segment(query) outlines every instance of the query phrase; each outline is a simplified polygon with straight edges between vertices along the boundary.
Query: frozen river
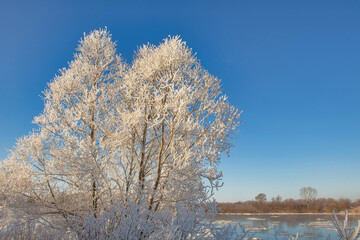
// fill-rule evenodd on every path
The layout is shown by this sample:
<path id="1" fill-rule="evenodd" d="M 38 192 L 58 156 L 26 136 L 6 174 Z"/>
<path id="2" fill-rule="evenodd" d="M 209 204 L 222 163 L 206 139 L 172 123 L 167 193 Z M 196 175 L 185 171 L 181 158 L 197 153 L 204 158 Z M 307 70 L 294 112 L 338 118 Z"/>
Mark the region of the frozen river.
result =
<path id="1" fill-rule="evenodd" d="M 229 223 L 238 223 L 250 230 L 256 232 L 253 237 L 257 239 L 276 239 L 275 234 L 276 232 L 277 239 L 286 239 L 288 238 L 286 234 L 290 234 L 294 235 L 299 234 L 299 239 L 339 239 L 339 238 L 332 223 L 332 215 L 328 214 L 272 214 L 260 215 L 248 214 L 246 215 L 218 215 L 216 218 L 216 223 L 221 225 Z M 360 215 L 350 215 L 349 217 L 350 227 L 355 227 L 357 224 L 357 219 L 360 219 Z M 338 215 L 339 220 L 343 223 L 344 215 Z"/>

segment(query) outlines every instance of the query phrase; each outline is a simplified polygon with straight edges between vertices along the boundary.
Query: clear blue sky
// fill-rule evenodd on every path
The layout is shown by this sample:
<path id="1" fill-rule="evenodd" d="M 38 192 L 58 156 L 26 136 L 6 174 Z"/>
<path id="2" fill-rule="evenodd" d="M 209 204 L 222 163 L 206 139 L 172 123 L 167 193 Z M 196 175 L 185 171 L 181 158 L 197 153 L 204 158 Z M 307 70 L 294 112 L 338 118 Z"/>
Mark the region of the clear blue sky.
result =
<path id="1" fill-rule="evenodd" d="M 149 42 L 156 44 L 169 35 L 180 35 L 197 54 L 204 67 L 223 80 L 223 88 L 232 104 L 243 110 L 243 123 L 230 158 L 223 158 L 221 168 L 224 174 L 225 186 L 215 195 L 218 201 L 235 201 L 252 199 L 259 193 L 265 193 L 269 199 L 274 196 L 298 198 L 300 187 L 311 186 L 317 189 L 320 197 L 345 197 L 353 199 L 360 198 L 360 1 L 354 1 L 129 1 L 2 1 L 0 11 L 0 159 L 4 159 L 18 137 L 25 135 L 35 126 L 31 124 L 33 117 L 39 114 L 43 108 L 41 93 L 60 68 L 67 66 L 83 33 L 102 27 L 107 26 L 118 43 L 118 50 L 129 63 L 138 45 Z"/>

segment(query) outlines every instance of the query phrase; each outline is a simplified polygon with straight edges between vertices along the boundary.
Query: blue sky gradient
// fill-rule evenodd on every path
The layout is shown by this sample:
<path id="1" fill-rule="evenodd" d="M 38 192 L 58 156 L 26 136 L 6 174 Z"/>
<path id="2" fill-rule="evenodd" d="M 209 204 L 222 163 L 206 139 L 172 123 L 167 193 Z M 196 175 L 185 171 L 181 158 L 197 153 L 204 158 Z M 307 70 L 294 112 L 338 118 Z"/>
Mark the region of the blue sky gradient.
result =
<path id="1" fill-rule="evenodd" d="M 223 171 L 225 184 L 216 195 L 218 201 L 235 201 L 253 199 L 259 193 L 264 193 L 270 198 L 277 195 L 287 198 L 298 198 L 300 187 L 309 186 L 316 188 L 320 197 L 344 197 L 352 199 L 360 198 L 360 80 L 360 1 L 147 1 L 108 1 L 3 1 L 0 10 L 0 159 L 4 159 L 17 139 L 37 127 L 30 122 L 44 109 L 41 95 L 47 84 L 72 58 L 81 37 L 92 30 L 107 26 L 118 45 L 117 49 L 129 63 L 137 47 L 148 42 L 157 44 L 169 35 L 180 35 L 196 53 L 203 66 L 212 74 L 222 79 L 223 88 L 231 103 L 244 111 L 241 128 L 230 158 L 223 157 L 221 167 Z"/>

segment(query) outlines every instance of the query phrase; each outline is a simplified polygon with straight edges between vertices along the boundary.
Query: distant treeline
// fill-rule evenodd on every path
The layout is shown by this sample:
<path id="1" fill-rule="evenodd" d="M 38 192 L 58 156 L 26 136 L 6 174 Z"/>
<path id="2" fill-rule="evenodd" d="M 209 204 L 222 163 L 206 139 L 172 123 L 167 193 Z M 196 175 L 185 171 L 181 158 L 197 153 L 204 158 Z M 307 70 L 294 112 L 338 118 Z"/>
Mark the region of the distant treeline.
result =
<path id="1" fill-rule="evenodd" d="M 241 201 L 233 203 L 219 203 L 217 207 L 220 207 L 220 213 L 330 213 L 334 210 L 337 212 L 347 209 L 351 212 L 360 212 L 360 199 L 355 201 L 351 201 L 348 199 L 341 198 L 337 200 L 332 198 L 318 198 L 310 201 L 306 201 L 302 199 L 287 199 L 282 201 L 279 199 L 274 199 L 271 201 L 264 201 L 254 200 L 242 202 Z"/>

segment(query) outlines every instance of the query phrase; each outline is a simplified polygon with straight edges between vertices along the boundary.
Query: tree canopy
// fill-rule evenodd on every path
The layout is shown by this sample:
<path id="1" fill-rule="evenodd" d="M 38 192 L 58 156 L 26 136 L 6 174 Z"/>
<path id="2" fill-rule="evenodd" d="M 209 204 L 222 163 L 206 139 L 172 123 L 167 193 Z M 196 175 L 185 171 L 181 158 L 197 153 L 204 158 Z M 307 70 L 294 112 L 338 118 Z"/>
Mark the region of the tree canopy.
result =
<path id="1" fill-rule="evenodd" d="M 259 193 L 255 198 L 255 200 L 262 203 L 267 201 L 267 199 L 266 194 L 262 193 Z"/>
<path id="2" fill-rule="evenodd" d="M 73 61 L 50 82 L 44 93 L 44 111 L 33 120 L 39 127 L 19 140 L 9 156 L 0 166 L 1 193 L 5 200 L 7 207 L 17 213 L 17 219 L 36 219 L 48 227 L 71 228 L 79 238 L 91 237 L 86 222 L 101 219 L 112 219 L 118 219 L 117 225 L 110 225 L 119 232 L 131 229 L 134 239 L 146 238 L 157 233 L 154 225 L 157 219 L 173 224 L 164 214 L 168 213 L 177 218 L 183 208 L 195 216 L 188 228 L 174 231 L 182 236 L 189 236 L 203 218 L 214 212 L 209 205 L 214 189 L 221 185 L 222 172 L 218 170 L 221 154 L 228 153 L 239 122 L 240 112 L 228 102 L 227 98 L 221 91 L 220 80 L 207 72 L 190 48 L 178 37 L 169 37 L 157 46 L 148 44 L 139 48 L 131 64 L 126 64 L 116 50 L 116 46 L 106 28 L 91 32 L 81 40 Z M 143 217 L 133 220 L 136 214 Z M 132 221 L 139 221 L 133 226 Z"/>

